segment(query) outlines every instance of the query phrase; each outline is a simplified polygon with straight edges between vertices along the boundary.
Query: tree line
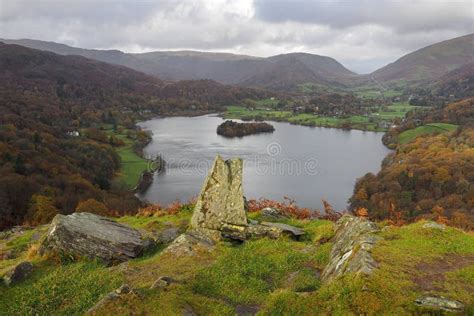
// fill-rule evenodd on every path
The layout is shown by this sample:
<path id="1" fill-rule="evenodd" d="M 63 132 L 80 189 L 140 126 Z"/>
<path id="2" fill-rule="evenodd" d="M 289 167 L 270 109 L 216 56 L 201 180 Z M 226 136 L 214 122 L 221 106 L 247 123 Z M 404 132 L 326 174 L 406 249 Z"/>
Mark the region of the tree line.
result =
<path id="1" fill-rule="evenodd" d="M 195 115 L 215 111 L 225 104 L 251 97 L 265 97 L 264 92 L 257 90 L 224 86 L 210 81 L 184 82 L 165 82 L 127 68 L 90 60 L 77 56 L 62 56 L 19 46 L 0 44 L 0 121 L 0 229 L 24 223 L 37 224 L 47 222 L 57 213 L 67 214 L 75 211 L 81 202 L 94 200 L 89 205 L 100 204 L 112 213 L 133 213 L 142 204 L 135 196 L 113 179 L 120 167 L 120 159 L 114 147 L 120 146 L 120 140 L 108 137 L 99 131 L 102 124 L 121 125 L 133 129 L 137 120 L 159 115 Z M 137 150 L 142 147 L 140 143 L 147 139 L 137 139 Z"/>
<path id="2" fill-rule="evenodd" d="M 357 211 L 361 209 L 366 210 L 371 218 L 379 220 L 389 220 L 400 223 L 416 220 L 422 218 L 427 218 L 449 223 L 467 229 L 474 229 L 474 97 L 447 105 L 446 107 L 423 114 L 423 123 L 430 123 L 434 121 L 440 121 L 461 124 L 455 132 L 436 135 L 423 135 L 404 145 L 398 145 L 395 152 L 386 157 L 382 165 L 382 170 L 375 175 L 370 172 L 357 181 L 353 195 L 350 199 L 352 210 Z M 399 130 L 394 130 L 391 140 L 396 139 Z"/>

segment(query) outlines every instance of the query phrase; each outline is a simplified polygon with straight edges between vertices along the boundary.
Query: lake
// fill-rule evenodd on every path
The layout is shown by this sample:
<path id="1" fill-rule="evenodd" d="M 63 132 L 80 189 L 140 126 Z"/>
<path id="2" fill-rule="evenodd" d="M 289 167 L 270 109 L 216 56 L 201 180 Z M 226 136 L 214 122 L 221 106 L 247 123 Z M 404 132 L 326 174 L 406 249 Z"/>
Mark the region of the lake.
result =
<path id="1" fill-rule="evenodd" d="M 216 127 L 224 121 L 215 115 L 207 115 L 196 117 L 177 117 L 152 119 L 138 124 L 143 129 L 152 131 L 153 135 L 152 141 L 144 150 L 146 157 L 153 157 L 160 153 L 167 163 L 164 171 L 155 175 L 153 184 L 140 198 L 162 205 L 166 205 L 176 200 L 184 202 L 198 195 L 204 180 L 217 153 L 226 159 L 233 157 L 241 157 L 244 161 L 244 194 L 248 199 L 263 197 L 282 201 L 284 196 L 294 199 L 299 206 L 322 209 L 321 199 L 325 199 L 338 210 L 346 208 L 348 199 L 351 196 L 356 179 L 368 172 L 377 172 L 383 159 L 390 151 L 381 143 L 382 133 L 291 125 L 287 123 L 270 122 L 275 128 L 275 133 L 253 135 L 240 138 L 226 138 L 216 134 Z"/>

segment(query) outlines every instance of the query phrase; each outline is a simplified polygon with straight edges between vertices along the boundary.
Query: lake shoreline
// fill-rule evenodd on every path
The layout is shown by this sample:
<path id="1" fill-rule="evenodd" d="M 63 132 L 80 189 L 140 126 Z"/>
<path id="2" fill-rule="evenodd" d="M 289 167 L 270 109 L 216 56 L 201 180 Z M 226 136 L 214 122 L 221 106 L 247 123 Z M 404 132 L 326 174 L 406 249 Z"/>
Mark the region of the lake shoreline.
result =
<path id="1" fill-rule="evenodd" d="M 319 198 L 309 201 L 309 193 L 305 193 L 312 184 L 304 185 L 310 175 L 302 173 L 274 180 L 283 185 L 290 180 L 294 185 L 288 185 L 288 189 L 280 189 L 273 191 L 264 187 L 269 186 L 276 174 L 268 174 L 262 177 L 258 169 L 262 159 L 275 160 L 272 168 L 287 167 L 288 162 L 299 163 L 302 168 L 308 159 L 317 158 L 321 164 L 321 173 L 311 181 L 322 182 L 322 178 L 329 177 L 326 181 L 345 181 L 333 187 L 342 185 L 345 193 L 328 195 L 324 194 L 325 188 L 320 184 L 321 197 L 329 198 L 330 202 L 337 201 L 334 207 L 342 209 L 348 206 L 347 200 L 352 193 L 356 179 L 368 172 L 375 172 L 379 170 L 384 157 L 390 152 L 381 142 L 382 133 L 378 132 L 321 127 L 315 128 L 303 128 L 308 126 L 292 124 L 288 122 L 276 122 L 274 136 L 266 133 L 231 139 L 216 135 L 215 128 L 223 120 L 218 112 L 195 117 L 182 116 L 172 117 L 162 117 L 137 123 L 143 130 L 153 130 L 153 142 L 144 150 L 150 155 L 160 153 L 170 162 L 166 172 L 154 177 L 154 181 L 149 190 L 138 196 L 142 200 L 164 204 L 170 203 L 178 199 L 184 201 L 195 195 L 200 188 L 209 163 L 218 153 L 226 157 L 240 156 L 246 161 L 247 177 L 249 182 L 258 182 L 262 185 L 248 184 L 248 198 L 258 198 L 263 197 L 280 200 L 286 195 L 295 199 L 298 205 L 319 208 Z M 346 147 L 358 157 L 353 164 L 360 165 L 356 161 L 360 158 L 362 165 L 351 172 L 349 167 L 352 163 L 345 149 Z M 268 150 L 283 150 L 282 156 L 269 156 L 266 150 L 269 145 L 277 146 Z M 333 159 L 348 161 L 340 165 L 345 172 L 330 167 Z M 193 172 L 197 169 L 187 170 L 192 167 L 199 169 L 200 176 L 193 174 L 182 175 L 177 172 Z M 307 144 L 298 149 L 298 143 L 303 140 Z M 187 161 L 183 171 L 180 161 Z M 363 159 L 367 152 L 371 152 L 368 159 Z M 304 192 L 296 192 L 301 185 Z M 303 177 L 302 183 L 294 177 Z M 332 138 L 336 138 L 335 144 L 331 145 Z M 299 142 L 289 141 L 292 137 Z M 157 182 L 161 183 L 158 190 Z M 293 133 L 298 133 L 294 136 L 289 136 Z M 258 175 L 259 179 L 252 179 Z M 310 152 L 306 150 L 313 147 Z"/>

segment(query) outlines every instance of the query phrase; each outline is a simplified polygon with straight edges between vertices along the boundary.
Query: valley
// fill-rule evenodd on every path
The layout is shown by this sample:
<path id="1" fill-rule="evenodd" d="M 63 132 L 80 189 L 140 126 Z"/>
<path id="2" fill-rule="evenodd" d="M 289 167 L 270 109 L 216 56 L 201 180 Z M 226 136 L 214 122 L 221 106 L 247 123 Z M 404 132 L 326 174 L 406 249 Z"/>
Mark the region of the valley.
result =
<path id="1" fill-rule="evenodd" d="M 215 115 L 206 116 L 157 118 L 139 123 L 140 129 L 152 132 L 152 141 L 144 149 L 145 156 L 152 157 L 162 155 L 166 162 L 166 169 L 159 174 L 155 174 L 153 184 L 140 198 L 164 206 L 177 201 L 184 203 L 196 196 L 215 156 L 219 154 L 225 157 L 241 157 L 244 161 L 244 179 L 243 188 L 247 199 L 257 199 L 264 198 L 281 201 L 285 196 L 295 200 L 297 205 L 314 209 L 322 209 L 321 199 L 327 200 L 338 210 L 345 209 L 357 178 L 362 176 L 367 172 L 377 172 L 384 157 L 391 151 L 385 147 L 381 141 L 383 133 L 323 128 L 312 128 L 290 124 L 285 122 L 271 122 L 275 129 L 274 133 L 265 133 L 237 138 L 229 138 L 216 134 L 216 127 L 224 121 Z"/>
<path id="2" fill-rule="evenodd" d="M 332 57 L 303 53 L 281 54 L 264 58 L 252 56 L 222 53 L 191 51 L 160 51 L 137 54 L 130 54 L 115 50 L 95 50 L 79 48 L 57 43 L 26 39 L 16 40 L 0 39 L 1 43 L 16 44 L 40 50 L 53 52 L 62 55 L 79 55 L 87 58 L 120 65 L 158 77 L 164 80 L 191 80 L 210 79 L 221 83 L 283 91 L 289 91 L 342 90 L 349 88 L 358 88 L 360 96 L 375 96 L 390 97 L 400 94 L 400 88 L 416 85 L 429 85 L 451 72 L 457 71 L 461 67 L 472 63 L 472 50 L 474 35 L 470 34 L 441 42 L 419 49 L 400 58 L 392 63 L 366 75 L 357 75 Z"/>
<path id="3" fill-rule="evenodd" d="M 167 44 L 160 35 L 139 47 L 133 43 L 167 15 L 163 13 L 139 30 L 133 27 L 138 13 L 121 2 L 119 23 L 131 27 L 123 34 L 118 31 L 111 42 L 101 42 L 102 47 L 126 47 L 131 51 L 90 49 L 33 39 L 0 39 L 0 287 L 0 315 L 474 315 L 473 279 L 474 271 L 474 33 L 420 47 L 367 74 L 357 74 L 332 57 L 295 51 L 300 44 L 280 45 L 283 54 L 274 53 L 266 57 L 185 49 L 186 45 L 170 50 L 155 50 Z M 192 20 L 193 40 L 179 30 L 171 32 L 176 42 L 187 39 L 192 47 L 224 47 L 235 38 L 223 25 L 220 45 L 210 45 L 220 37 L 203 31 L 206 40 L 198 43 L 200 21 Z M 327 34 L 322 42 L 341 42 L 341 37 L 329 38 L 332 25 L 318 24 Z M 62 27 L 60 39 L 75 44 L 74 32 Z M 244 47 L 259 34 L 245 34 L 234 47 Z M 284 30 L 312 24 L 288 20 Z M 397 53 L 410 47 L 411 38 L 398 42 Z M 287 41 L 293 34 L 284 32 L 269 42 Z M 189 9 L 184 4 L 172 20 L 179 20 Z M 268 18 L 272 26 L 278 25 L 279 14 Z M 220 12 L 205 19 L 218 24 Z M 256 31 L 240 23 L 234 30 Z M 344 46 L 358 40 L 344 35 Z M 221 13 L 231 21 L 236 10 Z M 88 46 L 102 37 L 95 31 Z M 164 11 L 175 13 L 174 3 Z M 341 30 L 358 28 L 340 24 Z M 79 2 L 64 12 L 74 12 Z M 257 17 L 250 17 L 238 16 L 245 22 Z M 36 9 L 32 4 L 22 16 Z M 387 44 L 373 55 L 383 54 Z M 113 9 L 116 3 L 108 3 L 106 10 Z M 199 14 L 205 7 L 189 11 Z M 108 13 L 97 14 L 101 21 Z"/>

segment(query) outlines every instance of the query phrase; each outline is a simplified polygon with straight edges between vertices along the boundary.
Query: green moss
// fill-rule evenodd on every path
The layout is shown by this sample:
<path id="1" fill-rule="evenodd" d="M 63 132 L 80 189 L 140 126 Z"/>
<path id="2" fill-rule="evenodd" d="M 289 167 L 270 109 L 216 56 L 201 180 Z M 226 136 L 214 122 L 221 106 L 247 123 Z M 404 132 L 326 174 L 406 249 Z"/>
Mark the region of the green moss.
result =
<path id="1" fill-rule="evenodd" d="M 367 282 L 366 288 L 375 295 L 380 306 L 381 310 L 389 311 L 398 309 L 409 310 L 413 308 L 413 301 L 420 295 L 424 293 L 422 286 L 416 282 L 417 278 L 430 278 L 427 269 L 418 268 L 420 264 L 430 265 L 441 279 L 447 278 L 438 291 L 434 291 L 434 294 L 444 295 L 451 298 L 460 300 L 471 305 L 473 300 L 463 293 L 470 292 L 469 280 L 470 268 L 458 270 L 454 266 L 452 273 L 446 274 L 442 271 L 436 272 L 436 262 L 443 262 L 453 256 L 474 256 L 474 236 L 454 228 L 449 227 L 444 230 L 422 228 L 424 221 L 398 228 L 392 227 L 380 234 L 386 239 L 378 243 L 373 250 L 374 257 L 380 265 L 374 274 Z M 455 282 L 449 282 L 449 278 L 456 280 Z M 460 282 L 464 276 L 466 282 Z"/>
<path id="2" fill-rule="evenodd" d="M 300 242 L 284 238 L 252 240 L 238 246 L 220 242 L 214 251 L 199 253 L 194 256 L 175 257 L 158 250 L 143 257 L 132 260 L 124 267 L 107 268 L 95 262 L 77 262 L 59 266 L 49 261 L 34 259 L 35 272 L 27 281 L 11 288 L 0 286 L 0 306 L 8 306 L 3 314 L 9 315 L 24 314 L 81 314 L 96 303 L 104 295 L 125 282 L 137 290 L 138 295 L 126 295 L 104 307 L 98 312 L 104 314 L 144 314 L 171 315 L 180 314 L 188 310 L 200 315 L 235 315 L 237 310 L 246 308 L 259 309 L 259 315 L 300 315 L 323 314 L 339 315 L 376 314 L 416 314 L 422 311 L 412 303 L 419 296 L 427 292 L 459 300 L 467 305 L 467 311 L 474 310 L 474 300 L 471 293 L 474 280 L 474 264 L 468 262 L 474 257 L 474 235 L 449 227 L 444 230 L 422 228 L 425 221 L 400 227 L 387 226 L 379 235 L 385 238 L 378 242 L 372 252 L 379 268 L 369 277 L 348 275 L 322 285 L 317 276 L 327 264 L 332 246 L 330 239 L 334 234 L 332 222 L 319 220 L 301 220 L 287 219 L 282 222 L 300 227 L 309 235 Z M 160 217 L 142 217 L 128 216 L 116 220 L 138 228 L 151 229 L 164 227 L 166 222 L 180 223 L 188 220 L 191 213 L 183 211 L 177 214 Z M 163 290 L 149 288 L 159 276 L 168 276 L 178 281 Z M 433 288 L 426 290 L 417 278 L 431 278 L 437 272 Z M 453 266 L 436 270 L 437 265 L 453 258 Z M 24 245 L 28 241 L 16 240 L 13 244 Z M 250 214 L 252 218 L 259 219 L 258 214 Z M 456 266 L 457 261 L 465 263 Z"/>
<path id="3" fill-rule="evenodd" d="M 268 293 L 283 285 L 288 275 L 293 272 L 298 271 L 312 263 L 311 254 L 302 252 L 303 244 L 285 240 L 278 241 L 266 239 L 261 239 L 236 247 L 222 249 L 222 255 L 217 258 L 216 263 L 209 268 L 202 271 L 196 276 L 193 286 L 194 291 L 202 295 L 218 298 L 224 298 L 236 304 L 262 304 L 265 300 Z"/>
<path id="4" fill-rule="evenodd" d="M 319 314 L 318 309 L 315 309 L 312 303 L 308 299 L 308 297 L 303 296 L 296 293 L 292 291 L 280 289 L 270 294 L 268 300 L 263 304 L 261 311 L 257 314 L 260 315 L 315 315 Z"/>
<path id="5" fill-rule="evenodd" d="M 368 314 L 412 314 L 422 312 L 413 302 L 419 296 L 426 293 L 415 280 L 416 276 L 423 277 L 426 272 L 422 268 L 418 268 L 420 264 L 431 264 L 436 274 L 436 264 L 457 255 L 463 258 L 472 258 L 474 254 L 474 235 L 449 227 L 444 230 L 427 229 L 422 227 L 424 221 L 399 228 L 395 227 L 389 227 L 379 234 L 386 239 L 379 242 L 373 250 L 373 254 L 379 265 L 372 276 L 366 278 L 362 276 L 348 275 L 324 285 L 303 299 L 292 292 L 286 290 L 281 292 L 275 291 L 265 305 L 263 314 L 308 314 L 308 311 L 316 311 L 321 314 L 347 315 Z M 466 304 L 469 311 L 474 305 L 472 294 L 472 286 L 474 279 L 474 264 L 462 267 L 453 267 L 453 271 L 447 272 L 439 271 L 438 278 L 443 281 L 436 283 L 440 290 L 431 290 L 431 294 L 440 295 L 459 300 Z M 327 244 L 319 247 L 317 253 L 329 255 L 330 247 L 324 252 L 323 249 Z M 291 302 L 298 302 L 297 306 Z"/>
<path id="6" fill-rule="evenodd" d="M 26 281 L 13 287 L 8 288 L 4 286 L 0 287 L 0 305 L 3 308 L 2 315 L 27 315 L 31 314 L 40 315 L 66 315 L 81 314 L 91 307 L 98 301 L 100 297 L 121 285 L 121 278 L 116 274 L 109 271 L 100 264 L 93 262 L 80 262 L 59 266 L 36 266 L 32 276 Z"/>
<path id="7" fill-rule="evenodd" d="M 473 258 L 473 263 L 463 268 L 450 272 L 446 273 L 446 277 L 443 281 L 441 285 L 444 289 L 443 293 L 445 296 L 449 296 L 456 292 L 456 298 L 470 306 L 474 309 L 474 300 L 472 296 L 474 284 L 474 256 Z"/>
<path id="8" fill-rule="evenodd" d="M 186 287 L 181 285 L 173 285 L 165 291 L 145 289 L 140 290 L 140 296 L 135 295 L 127 296 L 121 299 L 120 304 L 110 304 L 98 311 L 98 315 L 106 314 L 107 315 L 129 315 L 133 314 L 144 315 L 183 315 L 187 311 L 200 315 L 235 315 L 235 309 L 224 302 L 196 294 L 191 291 Z"/>
<path id="9" fill-rule="evenodd" d="M 176 215 L 169 215 L 154 217 L 156 216 L 143 217 L 145 216 L 125 216 L 117 219 L 117 222 L 128 225 L 135 228 L 152 229 L 166 226 L 169 223 L 175 226 L 186 226 L 189 221 L 191 217 L 192 213 L 184 211 L 179 213 Z"/>
<path id="10" fill-rule="evenodd" d="M 313 242 L 318 243 L 326 241 L 333 237 L 334 233 L 334 223 L 330 221 L 324 220 L 289 220 L 285 223 L 304 229 L 305 233 L 307 234 L 306 239 L 310 240 Z"/>

